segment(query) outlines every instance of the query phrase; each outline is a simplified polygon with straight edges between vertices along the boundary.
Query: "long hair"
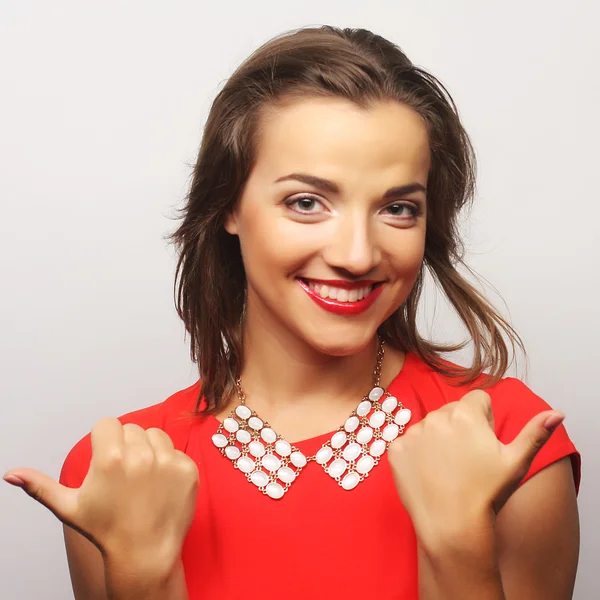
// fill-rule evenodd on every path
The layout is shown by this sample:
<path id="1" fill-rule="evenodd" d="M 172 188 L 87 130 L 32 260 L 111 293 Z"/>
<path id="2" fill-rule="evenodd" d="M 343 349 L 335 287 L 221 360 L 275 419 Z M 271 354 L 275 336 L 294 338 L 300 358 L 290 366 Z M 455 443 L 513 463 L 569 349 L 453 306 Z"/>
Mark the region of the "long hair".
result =
<path id="1" fill-rule="evenodd" d="M 431 166 L 427 181 L 428 201 L 424 262 L 416 282 L 403 305 L 379 327 L 379 336 L 398 349 L 415 352 L 431 367 L 459 384 L 469 384 L 484 375 L 484 386 L 497 382 L 505 373 L 510 363 L 507 342 L 524 350 L 522 341 L 510 325 L 459 271 L 463 264 L 464 249 L 458 231 L 458 216 L 462 208 L 472 201 L 475 189 L 475 157 L 471 142 L 461 123 L 455 103 L 443 84 L 423 69 L 414 65 L 397 45 L 367 30 L 326 26 L 290 31 L 265 43 L 237 68 L 214 100 L 206 124 L 181 222 L 171 237 L 179 252 L 175 282 L 175 306 L 190 336 L 192 360 L 198 364 L 207 412 L 217 411 L 239 377 L 243 358 L 242 337 L 246 281 L 238 238 L 225 233 L 224 221 L 239 199 L 255 161 L 258 127 L 262 110 L 294 97 L 342 97 L 364 108 L 380 100 L 395 100 L 413 109 L 424 119 L 429 135 Z M 429 270 L 468 331 L 467 341 L 449 346 L 424 339 L 417 330 L 417 310 L 423 286 L 425 269 Z M 470 339 L 473 345 L 472 366 L 458 370 L 440 356 L 463 348 Z"/>

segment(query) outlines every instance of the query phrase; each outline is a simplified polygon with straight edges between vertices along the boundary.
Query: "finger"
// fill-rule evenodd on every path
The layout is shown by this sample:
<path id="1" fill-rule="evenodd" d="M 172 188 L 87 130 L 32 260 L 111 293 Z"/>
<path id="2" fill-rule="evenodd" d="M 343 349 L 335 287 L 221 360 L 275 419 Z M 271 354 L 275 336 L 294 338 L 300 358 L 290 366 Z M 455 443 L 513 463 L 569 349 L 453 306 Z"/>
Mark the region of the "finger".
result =
<path id="1" fill-rule="evenodd" d="M 507 450 L 511 453 L 516 464 L 525 472 L 528 470 L 535 457 L 564 419 L 564 415 L 556 411 L 545 411 L 533 417 L 523 428 L 511 444 L 507 445 Z"/>
<path id="2" fill-rule="evenodd" d="M 97 422 L 93 427 L 91 433 L 92 460 L 105 458 L 107 452 L 114 452 L 115 448 L 122 451 L 124 444 L 124 438 L 123 427 L 119 420 L 115 418 L 104 418 Z"/>
<path id="3" fill-rule="evenodd" d="M 147 437 L 151 445 L 152 445 L 156 452 L 173 453 L 174 451 L 174 445 L 168 434 L 159 428 L 149 428 L 146 432 Z"/>
<path id="4" fill-rule="evenodd" d="M 76 498 L 77 490 L 65 487 L 50 477 L 36 470 L 25 468 L 13 469 L 5 474 L 4 478 L 7 482 L 20 487 L 29 495 L 52 512 L 64 523 L 71 523 L 76 511 Z"/>
<path id="5" fill-rule="evenodd" d="M 459 402 L 460 404 L 468 406 L 474 414 L 487 422 L 493 431 L 495 428 L 495 424 L 490 395 L 482 390 L 478 389 L 468 392 Z"/>
<path id="6" fill-rule="evenodd" d="M 125 424 L 123 427 L 123 433 L 125 445 L 135 445 L 144 447 L 148 449 L 152 449 L 150 442 L 144 429 L 136 424 Z"/>

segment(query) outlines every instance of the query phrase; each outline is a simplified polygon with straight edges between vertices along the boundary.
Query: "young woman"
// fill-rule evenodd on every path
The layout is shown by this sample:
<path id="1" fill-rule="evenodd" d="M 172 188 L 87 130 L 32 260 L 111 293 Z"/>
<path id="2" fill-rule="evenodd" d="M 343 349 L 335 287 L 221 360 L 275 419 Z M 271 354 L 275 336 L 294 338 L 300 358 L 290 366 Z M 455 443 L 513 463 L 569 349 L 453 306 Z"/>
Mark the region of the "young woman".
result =
<path id="1" fill-rule="evenodd" d="M 564 419 L 518 380 L 505 377 L 510 346 L 521 345 L 518 336 L 463 275 L 456 216 L 474 194 L 474 160 L 471 146 L 449 94 L 434 77 L 413 65 L 397 46 L 367 31 L 325 27 L 296 31 L 268 42 L 238 68 L 215 100 L 210 113 L 182 221 L 174 236 L 179 249 L 177 303 L 202 380 L 161 403 L 117 419 L 104 419 L 68 454 L 59 483 L 31 469 L 14 469 L 4 477 L 48 507 L 62 521 L 76 599 L 285 599 L 560 600 L 571 598 L 578 556 L 577 488 L 580 458 L 561 424 Z M 464 369 L 440 357 L 462 345 L 445 346 L 425 340 L 417 331 L 416 318 L 425 270 L 431 273 L 466 326 L 473 348 L 473 365 Z"/>

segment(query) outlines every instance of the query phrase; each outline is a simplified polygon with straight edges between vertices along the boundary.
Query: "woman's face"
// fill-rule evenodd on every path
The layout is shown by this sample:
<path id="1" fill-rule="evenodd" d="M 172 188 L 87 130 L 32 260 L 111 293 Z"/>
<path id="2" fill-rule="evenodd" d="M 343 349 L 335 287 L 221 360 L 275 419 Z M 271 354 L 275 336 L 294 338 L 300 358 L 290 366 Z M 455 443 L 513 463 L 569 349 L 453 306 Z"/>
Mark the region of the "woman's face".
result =
<path id="1" fill-rule="evenodd" d="M 380 324 L 402 304 L 412 288 L 423 261 L 426 227 L 426 186 L 430 164 L 430 152 L 426 127 L 420 116 L 410 108 L 393 101 L 375 103 L 365 110 L 341 98 L 304 98 L 267 111 L 260 121 L 256 162 L 235 210 L 226 221 L 226 231 L 239 237 L 248 284 L 247 327 L 258 323 L 282 340 L 299 340 L 326 354 L 342 356 L 358 352 L 372 340 Z"/>

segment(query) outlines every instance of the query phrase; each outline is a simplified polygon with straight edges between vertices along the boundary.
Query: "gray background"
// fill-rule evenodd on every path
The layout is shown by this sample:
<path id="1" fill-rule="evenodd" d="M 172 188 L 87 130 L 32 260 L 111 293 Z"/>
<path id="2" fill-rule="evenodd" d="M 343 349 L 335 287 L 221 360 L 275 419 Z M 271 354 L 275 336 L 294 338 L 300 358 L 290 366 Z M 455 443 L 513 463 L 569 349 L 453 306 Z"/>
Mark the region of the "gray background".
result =
<path id="1" fill-rule="evenodd" d="M 582 600 L 597 598 L 595 571 L 600 544 L 597 512 L 600 459 L 593 432 L 600 419 L 597 397 L 599 230 L 598 170 L 600 129 L 599 44 L 597 30 L 600 14 L 597 2 L 532 0 L 497 3 L 464 0 L 404 2 L 333 1 L 213 3 L 170 1 L 43 2 L 6 0 L 0 4 L 0 286 L 0 396 L 4 417 L 0 422 L 0 471 L 27 465 L 57 476 L 67 450 L 102 416 L 117 415 L 159 401 L 196 379 L 172 301 L 173 252 L 161 237 L 173 228 L 174 207 L 183 199 L 210 101 L 233 68 L 261 42 L 289 28 L 321 23 L 367 27 L 397 42 L 413 61 L 429 69 L 450 87 L 475 144 L 480 162 L 479 192 L 475 208 L 465 225 L 471 265 L 499 291 L 506 306 L 490 286 L 485 288 L 522 333 L 531 357 L 527 384 L 566 414 L 569 433 L 584 455 L 584 477 L 581 492 L 582 554 L 575 598 Z M 3 599 L 72 598 L 59 522 L 19 490 L 0 484 L 0 574 Z M 453 339 L 462 332 L 442 301 L 437 303 L 436 318 L 431 294 L 423 318 L 438 339 Z"/>

